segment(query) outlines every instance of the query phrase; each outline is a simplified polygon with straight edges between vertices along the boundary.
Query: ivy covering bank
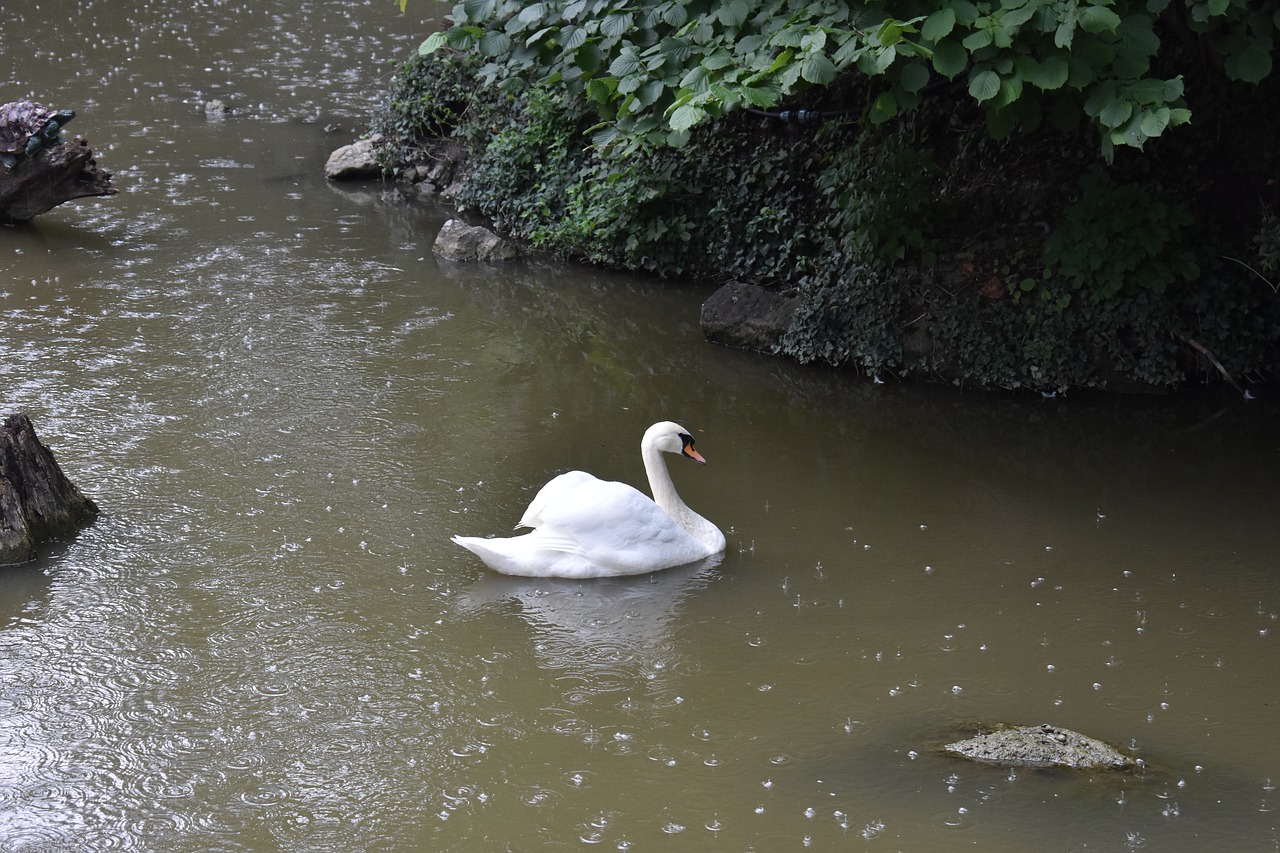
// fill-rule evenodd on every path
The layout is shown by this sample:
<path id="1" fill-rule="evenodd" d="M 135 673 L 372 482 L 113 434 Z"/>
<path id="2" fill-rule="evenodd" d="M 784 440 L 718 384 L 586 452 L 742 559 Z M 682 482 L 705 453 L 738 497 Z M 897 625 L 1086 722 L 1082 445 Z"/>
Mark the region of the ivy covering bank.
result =
<path id="1" fill-rule="evenodd" d="M 446 136 L 470 153 L 461 199 L 509 235 L 568 257 L 671 276 L 752 281 L 799 295 L 799 308 L 780 348 L 797 359 L 855 365 L 869 373 L 937 375 L 955 381 L 1010 388 L 1168 386 L 1204 376 L 1240 383 L 1270 376 L 1280 360 L 1280 221 L 1278 217 L 1277 87 L 1271 66 L 1278 5 L 1222 0 L 1083 1 L 1054 0 L 755 3 L 662 2 L 622 5 L 580 0 L 520 4 L 497 0 L 469 0 L 454 9 L 454 26 L 428 39 L 392 82 L 387 108 L 375 121 L 389 172 L 413 162 Z"/>

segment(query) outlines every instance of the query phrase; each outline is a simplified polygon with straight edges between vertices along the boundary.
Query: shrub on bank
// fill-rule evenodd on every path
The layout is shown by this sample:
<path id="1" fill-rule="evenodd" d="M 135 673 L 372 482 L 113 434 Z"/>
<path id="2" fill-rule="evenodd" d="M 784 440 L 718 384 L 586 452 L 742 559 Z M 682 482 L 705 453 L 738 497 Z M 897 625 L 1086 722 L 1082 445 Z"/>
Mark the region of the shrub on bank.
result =
<path id="1" fill-rule="evenodd" d="M 1041 132 L 994 141 L 985 134 L 981 115 L 957 113 L 941 101 L 875 127 L 858 120 L 861 110 L 831 107 L 867 104 L 875 93 L 849 83 L 828 88 L 804 107 L 834 115 L 818 127 L 789 125 L 769 115 L 740 111 L 692 131 L 683 147 L 640 145 L 626 150 L 593 148 L 589 132 L 596 118 L 584 103 L 547 87 L 505 92 L 476 80 L 477 65 L 465 55 L 444 51 L 410 60 L 399 71 L 372 129 L 386 137 L 385 166 L 391 172 L 420 158 L 432 139 L 450 137 L 468 148 L 466 178 L 458 198 L 509 236 L 551 253 L 612 267 L 701 280 L 746 280 L 795 294 L 801 302 L 778 348 L 795 359 L 853 366 L 869 374 L 922 375 L 985 386 L 1047 390 L 1074 387 L 1166 387 L 1199 378 L 1259 379 L 1274 370 L 1280 338 L 1280 229 L 1273 214 L 1275 161 L 1249 161 L 1250 152 L 1224 151 L 1186 131 L 1144 155 L 1122 153 L 1105 165 L 1089 132 Z"/>

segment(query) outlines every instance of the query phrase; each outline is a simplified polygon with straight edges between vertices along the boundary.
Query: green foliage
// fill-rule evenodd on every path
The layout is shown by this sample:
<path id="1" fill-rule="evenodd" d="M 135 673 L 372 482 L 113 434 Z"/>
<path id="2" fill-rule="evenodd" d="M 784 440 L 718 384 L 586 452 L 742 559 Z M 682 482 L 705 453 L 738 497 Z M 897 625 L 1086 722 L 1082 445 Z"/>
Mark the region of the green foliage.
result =
<path id="1" fill-rule="evenodd" d="M 1192 223 L 1193 209 L 1211 223 L 1221 218 L 1198 210 L 1213 177 L 1201 168 L 1181 180 L 1154 181 L 1136 156 L 1103 170 L 1091 143 L 1047 133 L 1014 143 L 967 132 L 974 114 L 913 112 L 878 128 L 849 120 L 798 133 L 739 111 L 714 127 L 692 127 L 684 145 L 591 146 L 584 132 L 598 119 L 589 105 L 558 87 L 533 87 L 502 95 L 456 97 L 467 72 L 480 74 L 480 66 L 448 52 L 409 63 L 399 102 L 418 112 L 387 120 L 414 141 L 424 134 L 423 121 L 473 144 L 462 202 L 509 235 L 558 254 L 616 267 L 703 280 L 743 279 L 792 291 L 800 302 L 779 350 L 797 359 L 847 365 L 877 375 L 926 370 L 960 383 L 1039 390 L 1137 383 L 1164 387 L 1182 381 L 1199 358 L 1184 342 L 1195 339 L 1237 374 L 1269 364 L 1280 335 L 1280 296 L 1266 277 L 1280 260 L 1280 230 L 1268 181 L 1276 162 L 1251 163 L 1226 151 L 1217 132 L 1188 147 L 1193 162 L 1221 164 L 1232 176 L 1256 168 L 1247 196 L 1231 196 L 1248 221 L 1230 260 L 1218 234 Z M 465 103 L 453 126 L 423 105 Z M 1272 140 L 1270 125 L 1245 117 L 1260 137 Z"/>
<path id="2" fill-rule="evenodd" d="M 832 226 L 840 236 L 841 248 L 857 257 L 899 261 L 929 248 L 926 234 L 932 233 L 932 194 L 936 170 L 929 151 L 913 143 L 909 136 L 909 126 L 879 134 L 864 132 L 837 149 L 819 173 L 816 183 L 819 190 L 833 202 L 836 209 Z"/>
<path id="3" fill-rule="evenodd" d="M 538 89 L 519 99 L 505 98 L 486 114 L 485 126 L 500 128 L 487 138 L 460 199 L 463 203 L 480 209 L 506 234 L 539 245 L 546 245 L 546 230 L 564 217 L 569 193 L 578 180 L 577 175 L 588 155 L 581 147 L 583 107 L 565 99 L 562 94 Z"/>
<path id="4" fill-rule="evenodd" d="M 1098 169 L 1080 178 L 1080 196 L 1067 208 L 1063 223 L 1049 236 L 1044 249 L 1045 279 L 1060 279 L 1070 293 L 1081 293 L 1096 301 L 1107 301 L 1145 291 L 1161 295 L 1176 282 L 1191 281 L 1199 275 L 1194 246 L 1187 233 L 1194 220 L 1186 203 L 1161 198 L 1146 186 L 1117 183 L 1106 173 Z"/>
<path id="5" fill-rule="evenodd" d="M 1179 40 L 1162 38 L 1161 32 L 1181 32 L 1210 46 L 1227 78 L 1254 84 L 1271 75 L 1273 42 L 1280 18 L 1273 4 L 1251 4 L 1243 0 L 834 0 L 828 2 L 708 0 L 548 0 L 464 0 L 454 7 L 451 28 L 427 38 L 419 50 L 426 55 L 450 46 L 478 57 L 481 78 L 511 91 L 526 85 L 555 86 L 593 105 L 598 112 L 597 143 L 631 148 L 643 140 L 681 146 L 697 125 L 742 108 L 770 108 L 808 88 L 829 86 L 843 74 L 875 81 L 880 91 L 868 106 L 869 119 L 880 123 L 915 107 L 930 88 L 955 80 L 985 112 L 988 132 L 1000 139 L 1017 126 L 1034 130 L 1045 117 L 1069 127 L 1083 114 L 1093 122 L 1108 157 L 1117 145 L 1137 147 L 1190 119 L 1182 78 L 1159 69 L 1179 64 L 1167 57 Z"/>
<path id="6" fill-rule="evenodd" d="M 900 330 L 904 296 L 908 290 L 901 278 L 902 272 L 882 263 L 843 258 L 838 255 L 829 275 L 814 275 L 801 287 L 799 303 L 789 327 L 778 344 L 780 350 L 803 363 L 818 361 L 833 365 L 855 365 L 871 375 L 900 368 L 904 362 Z"/>
<path id="7" fill-rule="evenodd" d="M 464 55 L 445 51 L 430 57 L 417 55 L 399 67 L 390 82 L 385 102 L 375 114 L 371 126 L 371 133 L 381 133 L 387 141 L 381 149 L 384 169 L 391 170 L 415 160 L 421 139 L 450 136 L 463 122 L 464 117 L 485 99 L 485 94 L 475 86 L 475 71 L 473 61 Z"/>
<path id="8" fill-rule="evenodd" d="M 1280 274 L 1280 217 L 1268 212 L 1264 217 L 1259 231 L 1252 240 L 1257 248 L 1258 266 L 1265 274 L 1270 275 Z"/>

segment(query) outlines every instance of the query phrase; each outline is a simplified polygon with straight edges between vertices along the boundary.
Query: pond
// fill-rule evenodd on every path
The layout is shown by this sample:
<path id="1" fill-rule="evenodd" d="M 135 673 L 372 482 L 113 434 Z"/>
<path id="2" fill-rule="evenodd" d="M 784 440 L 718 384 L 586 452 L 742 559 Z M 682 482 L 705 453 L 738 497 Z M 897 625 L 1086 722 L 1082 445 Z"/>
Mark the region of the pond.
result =
<path id="1" fill-rule="evenodd" d="M 328 185 L 320 172 L 326 155 L 361 132 L 393 68 L 437 23 L 443 7 L 413 0 L 403 17 L 396 3 L 37 0 L 10 12 L 0 53 L 6 100 L 27 96 L 80 113 L 66 131 L 87 137 L 122 193 L 59 207 L 26 227 L 0 229 L 0 414 L 25 409 L 69 476 L 103 508 L 97 523 L 27 565 L 0 569 L 0 851 L 151 851 L 686 850 L 1276 850 L 1280 845 L 1280 702 L 1276 682 L 1280 628 L 1280 412 L 1269 399 L 1015 397 L 866 379 L 707 345 L 696 324 L 706 285 L 612 274 L 538 258 L 503 267 L 437 261 L 430 244 L 450 210 L 402 200 L 390 187 Z M 642 486 L 638 441 L 648 423 L 670 417 L 694 431 L 707 466 L 669 459 L 681 495 L 728 534 L 723 560 L 636 578 L 573 582 L 499 578 L 448 537 L 507 533 L 542 482 L 571 467 Z M 1113 742 L 1144 758 L 1144 774 L 1084 776 L 959 764 L 936 750 L 959 726 L 978 721 L 1056 724 Z M 230 116 L 205 116 L 210 98 L 226 101 Z"/>

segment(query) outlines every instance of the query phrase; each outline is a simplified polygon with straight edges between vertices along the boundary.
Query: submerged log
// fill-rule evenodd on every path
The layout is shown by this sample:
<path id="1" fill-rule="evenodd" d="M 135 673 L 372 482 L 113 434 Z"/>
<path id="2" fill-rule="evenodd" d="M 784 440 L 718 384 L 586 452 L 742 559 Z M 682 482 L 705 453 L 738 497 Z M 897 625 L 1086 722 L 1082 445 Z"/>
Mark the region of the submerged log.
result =
<path id="1" fill-rule="evenodd" d="M 65 202 L 80 198 L 110 196 L 119 191 L 111 185 L 111 173 L 100 169 L 86 140 L 80 138 L 42 148 L 32 155 L 19 158 L 10 165 L 0 165 L 0 222 L 9 223 L 25 222 Z"/>
<path id="2" fill-rule="evenodd" d="M 62 472 L 52 452 L 40 441 L 28 416 L 20 412 L 6 418 L 0 428 L 0 564 L 24 562 L 36 557 L 36 547 L 46 540 L 73 534 L 96 517 L 99 509 L 92 500 L 84 496 Z"/>

